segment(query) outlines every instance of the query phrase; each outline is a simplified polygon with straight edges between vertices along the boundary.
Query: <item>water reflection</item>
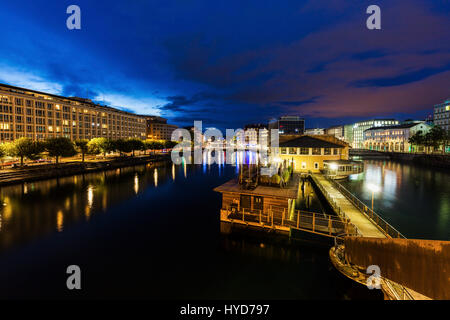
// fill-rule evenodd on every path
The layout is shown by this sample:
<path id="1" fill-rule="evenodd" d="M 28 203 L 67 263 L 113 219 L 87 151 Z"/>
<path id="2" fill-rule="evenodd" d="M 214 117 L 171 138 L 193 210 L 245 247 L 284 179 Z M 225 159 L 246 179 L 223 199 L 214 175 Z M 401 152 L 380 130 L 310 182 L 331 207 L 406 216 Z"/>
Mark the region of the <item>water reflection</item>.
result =
<path id="1" fill-rule="evenodd" d="M 366 160 L 364 174 L 350 176 L 349 180 L 341 182 L 369 206 L 371 202 L 372 193 L 368 186 L 374 184 L 380 188 L 380 192 L 374 195 L 374 210 L 406 236 L 410 238 L 420 238 L 450 240 L 450 176 L 449 172 L 436 171 L 430 168 L 414 166 L 409 164 L 386 161 Z"/>
<path id="2" fill-rule="evenodd" d="M 72 224 L 78 221 L 89 221 L 93 214 L 105 212 L 115 204 L 133 197 L 141 190 L 157 184 L 166 178 L 166 171 L 169 179 L 171 167 L 155 169 L 152 165 L 148 171 L 144 165 L 107 171 L 41 181 L 25 184 L 2 187 L 0 191 L 0 250 L 32 240 L 51 232 L 63 232 Z M 164 178 L 158 174 L 162 170 Z M 173 170 L 177 171 L 177 166 Z"/>

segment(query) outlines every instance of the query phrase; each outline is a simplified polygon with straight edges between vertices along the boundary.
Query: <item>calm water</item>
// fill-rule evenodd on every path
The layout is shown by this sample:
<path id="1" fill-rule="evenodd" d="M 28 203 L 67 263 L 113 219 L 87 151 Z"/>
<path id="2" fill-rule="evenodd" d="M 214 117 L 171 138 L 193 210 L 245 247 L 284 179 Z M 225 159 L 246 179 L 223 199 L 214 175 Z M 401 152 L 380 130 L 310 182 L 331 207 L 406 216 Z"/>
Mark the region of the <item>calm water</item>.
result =
<path id="1" fill-rule="evenodd" d="M 365 160 L 365 174 L 351 176 L 348 181 L 341 181 L 343 185 L 369 206 L 371 206 L 372 193 L 369 189 L 368 185 L 377 185 L 380 191 L 374 194 L 374 209 L 377 213 L 398 230 L 407 238 L 450 240 L 450 173 L 436 170 L 425 167 L 389 161 L 375 160 Z"/>
<path id="2" fill-rule="evenodd" d="M 176 166 L 164 164 L 157 167 L 139 166 L 1 188 L 0 198 L 4 205 L 0 211 L 1 224 L 0 235 L 0 297 L 50 297 L 54 298 L 83 297 L 167 298 L 276 299 L 336 299 L 381 298 L 380 293 L 368 290 L 346 279 L 333 268 L 328 257 L 328 247 L 312 245 L 307 243 L 288 244 L 251 235 L 221 235 L 219 217 L 220 195 L 211 190 L 236 175 L 237 169 L 231 166 Z M 82 272 L 82 291 L 74 292 L 66 290 L 66 267 L 73 264 L 80 265 Z M 312 211 L 324 210 L 313 194 L 309 205 L 302 198 L 299 207 L 309 206 Z M 304 193 L 311 196 L 312 190 L 307 184 Z"/>

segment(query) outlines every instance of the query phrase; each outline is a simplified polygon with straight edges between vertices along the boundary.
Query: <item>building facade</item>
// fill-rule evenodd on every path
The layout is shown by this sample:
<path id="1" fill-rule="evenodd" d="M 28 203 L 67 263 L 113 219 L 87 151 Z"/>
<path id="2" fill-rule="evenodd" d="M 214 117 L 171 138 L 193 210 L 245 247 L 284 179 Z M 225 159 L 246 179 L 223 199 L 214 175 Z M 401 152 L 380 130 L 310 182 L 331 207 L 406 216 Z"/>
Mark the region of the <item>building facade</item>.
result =
<path id="1" fill-rule="evenodd" d="M 421 150 L 417 150 L 418 146 L 414 146 L 409 143 L 409 138 L 418 132 L 426 133 L 432 128 L 424 122 L 411 121 L 411 122 L 391 126 L 381 127 L 375 127 L 368 129 L 364 132 L 364 149 L 391 152 L 410 152 L 423 151 Z"/>
<path id="2" fill-rule="evenodd" d="M 434 108 L 434 125 L 438 126 L 447 131 L 450 131 L 450 98 L 447 99 L 447 100 L 440 104 L 435 105 Z"/>
<path id="3" fill-rule="evenodd" d="M 364 148 L 364 134 L 365 130 L 375 127 L 391 126 L 400 124 L 397 120 L 391 119 L 372 119 L 374 120 L 369 120 L 358 122 L 353 125 L 353 138 L 352 147 L 360 149 Z"/>
<path id="4" fill-rule="evenodd" d="M 283 116 L 277 119 L 273 119 L 269 121 L 269 131 L 273 129 L 278 129 L 280 135 L 300 135 L 304 134 L 305 124 L 305 120 L 297 116 Z"/>
<path id="5" fill-rule="evenodd" d="M 324 169 L 324 164 L 327 161 L 344 161 L 348 160 L 348 145 L 343 142 L 341 142 L 333 137 L 327 136 L 322 137 L 318 136 L 314 137 L 306 135 L 299 137 L 280 143 L 279 156 L 282 161 L 286 161 L 293 164 L 295 172 L 318 172 Z"/>
<path id="6" fill-rule="evenodd" d="M 19 138 L 26 137 L 35 140 L 40 140 L 55 137 L 66 137 L 73 140 L 82 139 L 89 139 L 100 137 L 115 139 L 122 138 L 135 138 L 144 139 L 146 135 L 146 124 L 144 119 L 137 115 L 109 107 L 96 104 L 87 99 L 72 97 L 64 97 L 7 85 L 0 84 L 0 142 L 12 141 Z"/>
<path id="7" fill-rule="evenodd" d="M 326 131 L 327 134 L 330 135 L 334 136 L 339 139 L 344 140 L 344 126 L 333 126 L 329 128 Z"/>
<path id="8" fill-rule="evenodd" d="M 304 134 L 309 135 L 322 135 L 326 134 L 326 129 L 322 128 L 314 128 L 312 129 L 305 129 L 305 130 Z"/>
<path id="9" fill-rule="evenodd" d="M 147 139 L 154 140 L 171 140 L 172 135 L 173 131 L 179 127 L 175 125 L 167 124 L 167 119 L 157 116 L 143 116 L 146 121 L 146 129 L 147 127 L 146 135 Z"/>
<path id="10" fill-rule="evenodd" d="M 261 143 L 264 144 L 268 145 L 270 143 L 269 139 L 268 126 L 265 124 L 249 124 L 244 127 L 245 143 L 248 147 L 258 147 Z"/>

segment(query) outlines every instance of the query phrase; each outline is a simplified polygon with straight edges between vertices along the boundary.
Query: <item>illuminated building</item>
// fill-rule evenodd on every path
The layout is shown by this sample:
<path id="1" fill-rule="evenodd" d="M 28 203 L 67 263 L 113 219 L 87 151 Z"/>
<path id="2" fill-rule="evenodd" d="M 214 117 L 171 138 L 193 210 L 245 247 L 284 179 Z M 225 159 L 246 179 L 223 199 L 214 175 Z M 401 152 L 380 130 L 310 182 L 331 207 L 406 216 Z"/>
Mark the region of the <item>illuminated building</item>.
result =
<path id="1" fill-rule="evenodd" d="M 427 133 L 432 127 L 423 122 L 409 122 L 404 124 L 389 126 L 368 128 L 364 133 L 364 148 L 372 150 L 395 152 L 407 152 L 422 151 L 420 150 L 414 150 L 418 147 L 409 145 L 409 138 L 418 132 Z"/>
<path id="2" fill-rule="evenodd" d="M 147 135 L 147 139 L 158 140 L 171 140 L 171 137 L 174 130 L 179 127 L 175 125 L 167 124 L 167 119 L 157 116 L 142 116 L 146 119 Z"/>
<path id="3" fill-rule="evenodd" d="M 346 143 L 331 136 L 310 136 L 304 135 L 299 137 L 280 143 L 279 152 L 280 159 L 289 163 L 293 163 L 295 172 L 318 172 L 324 169 L 324 162 L 329 161 L 348 161 L 348 151 L 349 147 Z"/>
<path id="4" fill-rule="evenodd" d="M 400 123 L 396 120 L 392 119 L 372 119 L 374 120 L 369 120 L 358 122 L 353 125 L 353 138 L 352 147 L 355 148 L 364 148 L 364 131 L 371 128 L 376 127 L 381 127 L 386 126 L 397 125 Z"/>
<path id="5" fill-rule="evenodd" d="M 449 131 L 450 129 L 450 98 L 448 98 L 444 103 L 438 104 L 434 106 L 434 123 L 435 125 L 440 127 L 445 130 Z"/>
<path id="6" fill-rule="evenodd" d="M 326 134 L 326 129 L 322 128 L 312 128 L 310 129 L 305 129 L 305 132 L 303 132 L 307 135 L 322 135 Z"/>
<path id="7" fill-rule="evenodd" d="M 283 116 L 278 119 L 273 119 L 269 121 L 269 131 L 273 129 L 278 129 L 280 135 L 301 135 L 304 133 L 305 123 L 304 119 L 297 116 Z"/>
<path id="8" fill-rule="evenodd" d="M 122 138 L 135 138 L 144 139 L 146 135 L 145 119 L 137 115 L 106 106 L 96 104 L 88 99 L 73 97 L 65 97 L 7 85 L 0 83 L 0 141 L 11 141 L 23 137 L 39 140 L 54 137 L 66 137 L 73 140 L 82 139 L 89 139 L 100 137 L 115 139 Z"/>

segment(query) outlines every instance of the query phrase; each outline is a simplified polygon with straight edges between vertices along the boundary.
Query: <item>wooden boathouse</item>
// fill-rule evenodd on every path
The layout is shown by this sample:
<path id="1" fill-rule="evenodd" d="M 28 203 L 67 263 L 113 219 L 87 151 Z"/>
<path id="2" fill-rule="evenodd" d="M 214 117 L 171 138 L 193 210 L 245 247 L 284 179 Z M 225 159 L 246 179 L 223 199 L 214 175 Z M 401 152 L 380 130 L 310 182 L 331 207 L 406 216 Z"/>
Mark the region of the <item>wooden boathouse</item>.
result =
<path id="1" fill-rule="evenodd" d="M 338 216 L 298 210 L 296 208 L 296 202 L 299 197 L 300 183 L 308 176 L 292 172 L 292 168 L 282 166 L 276 175 L 270 178 L 259 176 L 259 167 L 247 167 L 247 173 L 240 172 L 239 177 L 231 180 L 213 190 L 222 194 L 222 204 L 220 216 L 222 232 L 228 233 L 234 227 L 268 231 L 291 236 L 293 230 L 301 231 L 329 237 L 345 234 L 350 234 L 355 231 L 350 222 L 343 219 Z"/>

